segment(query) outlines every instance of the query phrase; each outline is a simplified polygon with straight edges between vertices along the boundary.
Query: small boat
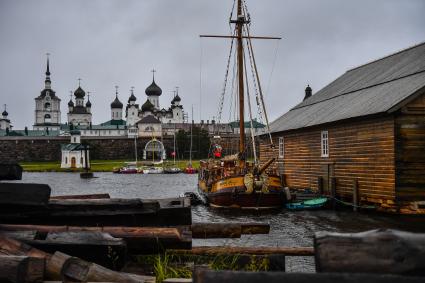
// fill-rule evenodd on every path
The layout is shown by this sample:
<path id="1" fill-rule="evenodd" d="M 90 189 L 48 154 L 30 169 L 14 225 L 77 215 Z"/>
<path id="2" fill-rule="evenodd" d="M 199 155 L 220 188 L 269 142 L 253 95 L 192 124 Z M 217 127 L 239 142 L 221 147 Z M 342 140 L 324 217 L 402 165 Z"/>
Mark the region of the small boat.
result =
<path id="1" fill-rule="evenodd" d="M 164 168 L 164 174 L 177 174 L 182 172 L 183 171 L 179 168 L 175 167 L 168 167 Z"/>
<path id="2" fill-rule="evenodd" d="M 286 208 L 290 210 L 310 210 L 323 208 L 326 204 L 328 200 L 328 198 L 324 197 L 318 197 L 320 198 L 316 198 L 304 201 L 298 202 L 288 203 L 286 204 Z"/>
<path id="3" fill-rule="evenodd" d="M 147 167 L 149 168 L 144 168 L 143 171 L 144 174 L 160 174 L 164 173 L 164 171 L 163 167 Z"/>
<path id="4" fill-rule="evenodd" d="M 127 162 L 125 166 L 120 169 L 119 173 L 124 174 L 135 174 L 139 173 L 138 170 L 137 166 L 135 162 Z"/>
<path id="5" fill-rule="evenodd" d="M 198 173 L 198 170 L 195 168 L 194 168 L 190 165 L 184 169 L 184 173 L 187 174 L 194 174 Z"/>

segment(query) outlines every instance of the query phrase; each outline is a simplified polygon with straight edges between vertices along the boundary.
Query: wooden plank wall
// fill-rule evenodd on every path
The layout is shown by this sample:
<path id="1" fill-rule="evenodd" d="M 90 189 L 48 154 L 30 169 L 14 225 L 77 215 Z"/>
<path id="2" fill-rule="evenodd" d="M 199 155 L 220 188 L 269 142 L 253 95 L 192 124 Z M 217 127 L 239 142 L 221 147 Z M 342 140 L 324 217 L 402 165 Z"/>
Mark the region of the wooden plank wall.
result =
<path id="1" fill-rule="evenodd" d="M 342 122 L 322 127 L 317 127 L 285 132 L 274 135 L 276 147 L 272 151 L 265 140 L 260 144 L 260 159 L 262 163 L 272 156 L 278 157 L 278 136 L 284 136 L 284 162 L 276 163 L 274 168 L 285 175 L 287 186 L 294 188 L 308 188 L 317 189 L 317 182 L 318 176 L 322 176 L 325 168 L 330 166 L 337 181 L 337 195 L 351 198 L 352 194 L 353 181 L 357 178 L 361 197 L 380 199 L 393 200 L 395 196 L 395 171 L 394 116 L 369 118 L 362 120 Z M 328 130 L 329 138 L 329 158 L 321 157 L 321 130 Z"/>
<path id="2" fill-rule="evenodd" d="M 425 93 L 415 100 L 403 107 L 396 119 L 396 184 L 397 200 L 404 201 L 425 200 Z"/>

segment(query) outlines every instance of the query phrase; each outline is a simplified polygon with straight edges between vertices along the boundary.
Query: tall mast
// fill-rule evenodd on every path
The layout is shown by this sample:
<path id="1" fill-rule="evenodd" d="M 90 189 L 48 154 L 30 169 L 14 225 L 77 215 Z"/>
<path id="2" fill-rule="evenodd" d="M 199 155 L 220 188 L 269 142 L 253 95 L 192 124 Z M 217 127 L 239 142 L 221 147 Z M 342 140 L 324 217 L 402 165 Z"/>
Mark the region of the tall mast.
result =
<path id="1" fill-rule="evenodd" d="M 236 25 L 237 37 L 237 54 L 238 72 L 239 106 L 239 123 L 240 133 L 239 152 L 242 153 L 245 151 L 245 142 L 244 107 L 244 82 L 243 59 L 243 39 L 242 35 L 243 25 L 245 22 L 245 18 L 242 12 L 242 0 L 238 0 L 237 13 L 237 20 L 235 21 Z M 239 162 L 241 168 L 245 168 L 245 157 L 242 157 Z"/>

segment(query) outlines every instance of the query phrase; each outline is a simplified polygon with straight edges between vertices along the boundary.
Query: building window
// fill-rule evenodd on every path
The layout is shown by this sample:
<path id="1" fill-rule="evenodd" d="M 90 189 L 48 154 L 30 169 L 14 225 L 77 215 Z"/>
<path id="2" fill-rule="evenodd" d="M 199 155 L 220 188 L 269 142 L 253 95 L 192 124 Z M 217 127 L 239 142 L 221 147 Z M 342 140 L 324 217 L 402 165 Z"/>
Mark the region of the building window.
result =
<path id="1" fill-rule="evenodd" d="M 329 157 L 329 142 L 328 131 L 322 131 L 321 134 L 321 157 Z"/>
<path id="2" fill-rule="evenodd" d="M 65 157 L 65 164 L 68 164 L 68 159 L 69 158 Z"/>
<path id="3" fill-rule="evenodd" d="M 50 110 L 51 106 L 52 105 L 48 102 L 46 102 L 44 106 L 46 110 Z"/>
<path id="4" fill-rule="evenodd" d="M 45 114 L 44 118 L 44 122 L 46 123 L 50 123 L 51 121 L 51 116 L 49 114 Z"/>
<path id="5" fill-rule="evenodd" d="M 279 158 L 284 158 L 284 137 L 279 137 L 279 149 L 278 147 L 279 151 Z"/>

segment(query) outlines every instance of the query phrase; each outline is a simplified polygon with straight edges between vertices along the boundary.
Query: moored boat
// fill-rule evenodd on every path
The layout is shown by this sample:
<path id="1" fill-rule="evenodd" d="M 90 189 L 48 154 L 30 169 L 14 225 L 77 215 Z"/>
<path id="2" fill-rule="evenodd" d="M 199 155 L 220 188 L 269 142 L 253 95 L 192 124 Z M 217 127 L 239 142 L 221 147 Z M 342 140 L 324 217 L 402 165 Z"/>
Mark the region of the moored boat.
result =
<path id="1" fill-rule="evenodd" d="M 288 203 L 286 204 L 286 208 L 290 210 L 311 210 L 324 208 L 328 201 L 328 198 L 324 197 L 318 197 L 320 198 L 316 198 L 299 202 Z"/>
<path id="2" fill-rule="evenodd" d="M 214 207 L 253 209 L 259 209 L 282 208 L 285 201 L 285 196 L 281 179 L 271 167 L 276 158 L 269 159 L 261 165 L 256 154 L 256 137 L 252 125 L 253 121 L 251 105 L 251 101 L 256 101 L 261 121 L 265 119 L 267 132 L 270 142 L 270 147 L 274 147 L 270 133 L 268 119 L 254 55 L 252 48 L 251 39 L 281 39 L 269 37 L 255 37 L 250 35 L 250 17 L 246 5 L 242 5 L 242 0 L 237 0 L 236 13 L 231 12 L 230 24 L 235 24 L 235 28 L 230 35 L 223 36 L 213 35 L 204 35 L 200 37 L 230 38 L 232 42 L 227 63 L 226 73 L 223 91 L 221 94 L 217 122 L 220 123 L 229 70 L 233 69 L 229 66 L 232 60 L 234 42 L 236 41 L 235 62 L 237 66 L 236 77 L 237 84 L 230 86 L 231 90 L 237 92 L 234 99 L 238 101 L 239 135 L 239 143 L 238 154 L 222 157 L 222 147 L 217 143 L 212 146 L 209 159 L 201 161 L 198 180 L 198 188 L 208 200 L 209 204 Z M 250 121 L 250 137 L 254 161 L 247 162 L 247 146 L 245 142 L 245 104 L 248 105 L 248 110 Z M 252 74 L 253 81 L 249 84 L 247 70 L 249 66 Z M 256 91 L 250 92 L 247 86 L 253 86 Z M 219 126 L 216 135 L 219 139 Z M 254 93 L 256 98 L 249 98 Z M 236 14 L 236 19 L 231 18 Z"/>
<path id="3" fill-rule="evenodd" d="M 160 174 L 164 173 L 164 171 L 163 167 L 145 167 L 147 168 L 143 168 L 143 173 L 146 174 Z"/>

